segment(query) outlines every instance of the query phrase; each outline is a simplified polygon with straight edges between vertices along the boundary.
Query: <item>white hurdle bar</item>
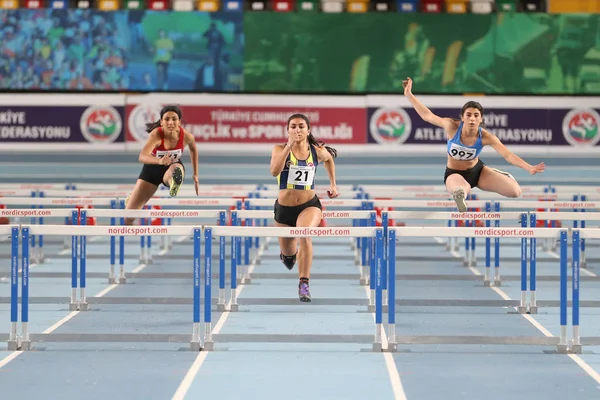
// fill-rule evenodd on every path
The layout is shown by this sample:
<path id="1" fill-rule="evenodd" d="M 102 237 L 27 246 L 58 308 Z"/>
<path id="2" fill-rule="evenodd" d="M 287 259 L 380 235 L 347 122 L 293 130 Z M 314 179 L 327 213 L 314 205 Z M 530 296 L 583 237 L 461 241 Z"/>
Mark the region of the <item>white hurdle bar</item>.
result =
<path id="1" fill-rule="evenodd" d="M 383 257 L 383 229 L 374 227 L 338 227 L 334 228 L 312 227 L 270 227 L 204 226 L 204 233 L 205 243 L 211 242 L 213 236 L 224 237 L 245 237 L 250 235 L 261 237 L 287 237 L 291 238 L 308 237 L 312 238 L 329 237 L 375 237 L 375 262 L 377 290 L 376 301 L 376 327 L 375 336 L 372 342 L 373 351 L 381 351 L 383 330 L 382 325 L 383 316 L 382 312 L 383 306 L 382 301 L 381 280 Z M 250 335 L 241 335 L 240 339 L 234 335 L 212 334 L 212 328 L 209 314 L 209 320 L 205 327 L 204 349 L 209 350 L 214 349 L 214 342 L 231 342 L 240 341 L 245 342 L 244 337 Z M 317 335 L 320 337 L 314 341 L 337 341 L 342 336 L 348 336 L 347 342 L 355 341 L 359 343 L 364 343 L 364 338 L 360 335 Z M 299 336 L 306 335 L 268 335 L 269 341 L 278 340 L 289 342 L 299 340 Z M 237 296 L 237 289 L 231 289 L 230 310 L 238 309 Z M 232 240 L 232 277 L 236 276 L 235 272 L 238 256 Z M 207 260 L 211 259 L 207 254 Z"/>
<path id="2" fill-rule="evenodd" d="M 55 218 L 59 217 L 68 219 L 72 225 L 77 225 L 78 218 L 78 214 L 77 210 L 67 208 L 53 209 L 40 209 L 32 208 L 30 209 L 0 209 L 0 217 L 5 217 L 18 218 L 18 221 L 14 222 L 14 221 L 10 224 L 20 224 L 24 222 L 20 219 L 30 218 L 32 224 L 44 224 L 44 218 Z M 36 246 L 36 236 L 30 235 L 31 244 L 30 257 L 36 264 L 42 264 L 45 260 L 43 249 L 44 247 L 44 239 L 43 235 L 37 237 L 39 246 Z M 67 241 L 68 233 L 63 228 L 62 232 L 65 237 L 65 242 Z"/>
<path id="3" fill-rule="evenodd" d="M 322 211 L 322 219 L 328 219 L 353 220 L 353 226 L 375 226 L 376 212 L 369 210 L 354 210 L 350 211 Z M 370 280 L 367 271 L 373 258 L 372 247 L 367 244 L 367 237 L 362 237 L 362 245 L 356 247 L 354 253 L 355 264 L 360 266 L 360 285 L 368 285 Z M 246 226 L 257 226 L 252 224 L 251 220 L 262 219 L 273 219 L 273 210 L 239 210 L 232 212 L 232 225 L 237 226 L 243 221 L 245 221 Z M 246 236 L 244 242 L 244 262 L 240 267 L 238 271 L 242 279 L 237 283 L 251 283 L 251 278 L 249 272 L 250 254 L 250 250 L 253 246 L 252 236 Z M 219 288 L 224 292 L 224 286 Z M 241 240 L 239 237 L 233 240 Z M 359 247 L 361 250 L 359 255 Z M 258 244 L 256 248 L 258 251 Z"/>
<path id="4" fill-rule="evenodd" d="M 211 223 L 216 219 L 220 225 L 225 225 L 227 216 L 227 211 L 221 210 L 176 210 L 172 209 L 162 210 L 153 210 L 149 209 L 141 210 L 107 209 L 89 209 L 80 211 L 80 223 L 84 225 L 88 217 L 107 217 L 111 218 L 110 225 L 117 225 L 116 219 L 119 218 L 120 225 L 125 225 L 125 218 L 133 218 L 147 220 L 149 226 L 152 218 L 159 218 L 164 222 L 165 218 L 188 219 L 211 219 Z M 146 235 L 140 235 L 140 254 L 139 263 L 149 264 L 153 263 L 151 240 L 153 233 Z M 116 235 L 110 235 L 110 264 L 108 282 L 112 284 L 117 282 L 115 274 L 116 254 Z M 127 281 L 124 270 L 125 256 L 125 239 L 123 235 L 119 235 L 119 274 L 118 283 L 123 284 Z M 82 236 L 81 240 L 85 240 Z"/>
<path id="5" fill-rule="evenodd" d="M 520 222 L 524 213 L 520 212 L 504 212 L 500 213 L 484 212 L 445 212 L 413 211 L 384 211 L 382 214 L 382 224 L 386 233 L 387 233 L 389 219 L 422 220 L 434 220 L 457 221 L 462 220 L 466 221 L 473 220 L 483 220 L 488 221 L 505 220 Z M 485 262 L 485 269 L 484 286 L 490 286 L 491 252 L 490 237 L 485 237 L 485 244 L 486 253 Z M 466 248 L 463 264 L 467 267 L 476 265 L 475 247 L 473 242 L 471 246 Z M 500 287 L 501 281 L 499 270 L 499 260 L 496 260 L 494 279 L 495 284 Z M 387 283 L 384 277 L 384 290 Z M 496 257 L 499 257 L 499 251 L 496 251 Z M 438 235 L 438 237 L 443 237 L 443 235 Z"/>
<path id="6" fill-rule="evenodd" d="M 138 342 L 142 341 L 163 342 L 186 342 L 190 336 L 177 334 L 130 334 L 30 334 L 28 330 L 29 314 L 29 294 L 32 286 L 29 280 L 29 235 L 62 235 L 63 225 L 20 225 L 21 243 L 22 289 L 21 298 L 21 337 L 17 339 L 12 334 L 9 343 L 9 349 L 18 350 L 30 350 L 34 341 L 53 341 L 60 342 L 82 341 L 95 342 L 101 341 L 118 342 Z M 70 230 L 73 235 L 82 237 L 81 241 L 73 253 L 72 272 L 72 279 L 76 280 L 79 273 L 80 281 L 80 298 L 76 298 L 76 292 L 71 294 L 71 303 L 81 310 L 89 308 L 86 293 L 86 236 L 109 236 L 114 235 L 137 236 L 148 234 L 152 228 L 133 226 L 72 226 Z M 189 341 L 191 349 L 197 351 L 201 349 L 200 336 L 200 287 L 201 283 L 200 260 L 201 227 L 187 226 L 166 226 L 153 230 L 152 235 L 188 235 L 194 237 L 193 262 L 193 311 L 192 334 Z M 11 267 L 11 324 L 16 323 L 18 299 L 18 264 L 14 257 Z M 205 277 L 205 287 L 210 284 L 210 249 L 205 259 L 208 273 Z M 205 293 L 204 305 L 210 310 L 211 305 L 210 288 Z M 14 250 L 14 237 L 19 228 L 15 227 L 11 231 L 13 235 L 13 252 Z M 213 243 L 209 242 L 206 245 L 209 250 Z"/>
<path id="7" fill-rule="evenodd" d="M 586 212 L 592 210 L 596 210 L 600 209 L 600 202 L 582 201 L 508 201 L 497 201 L 495 207 L 495 211 L 499 211 L 502 209 L 522 209 L 535 210 L 539 209 L 554 210 L 562 210 L 569 209 L 573 211 L 579 211 Z M 550 239 L 543 241 L 545 250 L 554 250 L 556 247 L 557 241 Z M 554 228 L 554 223 L 557 219 L 552 217 L 550 226 Z M 547 219 L 546 221 L 546 226 L 549 226 Z M 581 227 L 585 227 L 585 222 L 582 222 L 583 226 Z M 573 221 L 582 221 L 580 219 Z"/>
<path id="8" fill-rule="evenodd" d="M 566 314 L 567 310 L 567 244 L 568 230 L 555 228 L 529 228 L 525 229 L 517 228 L 468 228 L 408 227 L 390 227 L 388 231 L 387 246 L 389 267 L 387 272 L 389 276 L 388 303 L 388 351 L 395 351 L 398 343 L 451 343 L 458 343 L 456 338 L 433 337 L 429 338 L 421 337 L 416 339 L 396 336 L 396 320 L 395 277 L 396 272 L 395 249 L 397 237 L 432 237 L 436 236 L 457 237 L 483 237 L 488 236 L 495 237 L 526 238 L 558 238 L 561 244 L 560 265 L 561 282 L 560 287 L 561 333 L 557 344 L 544 338 L 539 339 L 523 337 L 521 341 L 519 337 L 502 338 L 488 337 L 483 338 L 477 337 L 479 341 L 489 344 L 556 344 L 559 353 L 565 353 L 570 350 L 567 338 Z M 527 307 L 523 297 L 521 301 L 521 307 Z M 469 337 L 465 335 L 466 343 L 468 343 Z M 594 233 L 599 239 L 600 234 Z"/>

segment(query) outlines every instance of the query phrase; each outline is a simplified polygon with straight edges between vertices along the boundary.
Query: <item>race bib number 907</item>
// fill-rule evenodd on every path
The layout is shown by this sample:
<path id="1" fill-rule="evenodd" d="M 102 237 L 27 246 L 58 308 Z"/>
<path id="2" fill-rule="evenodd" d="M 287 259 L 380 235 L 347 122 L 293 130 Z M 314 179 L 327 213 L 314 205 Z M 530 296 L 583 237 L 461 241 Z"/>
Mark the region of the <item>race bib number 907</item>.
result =
<path id="1" fill-rule="evenodd" d="M 465 147 L 452 143 L 449 153 L 453 159 L 464 161 L 476 159 L 476 150 L 474 149 Z"/>

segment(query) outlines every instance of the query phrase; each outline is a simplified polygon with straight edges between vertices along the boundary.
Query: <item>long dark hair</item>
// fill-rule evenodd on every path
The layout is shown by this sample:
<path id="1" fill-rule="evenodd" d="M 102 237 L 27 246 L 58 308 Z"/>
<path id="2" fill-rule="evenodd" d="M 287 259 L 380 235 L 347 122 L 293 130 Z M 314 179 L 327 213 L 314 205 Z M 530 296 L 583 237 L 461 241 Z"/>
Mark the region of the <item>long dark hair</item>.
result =
<path id="1" fill-rule="evenodd" d="M 181 121 L 181 115 L 182 115 L 181 111 L 177 106 L 173 105 L 167 105 L 162 108 L 160 112 L 160 116 L 159 120 L 154 122 L 148 123 L 146 125 L 146 132 L 149 133 L 153 131 L 155 129 L 161 126 L 160 122 L 165 113 L 170 112 L 175 112 L 178 116 Z"/>
<path id="2" fill-rule="evenodd" d="M 337 158 L 337 150 L 329 146 L 326 146 L 323 141 L 317 141 L 314 137 L 312 133 L 309 133 L 308 137 L 308 141 L 310 145 L 322 147 L 322 146 L 330 153 L 333 158 Z M 292 115 L 288 118 L 287 125 L 287 129 L 289 129 L 289 125 L 292 119 L 300 118 L 303 119 L 307 125 L 308 129 L 310 129 L 310 123 L 308 119 L 304 114 L 297 113 Z"/>

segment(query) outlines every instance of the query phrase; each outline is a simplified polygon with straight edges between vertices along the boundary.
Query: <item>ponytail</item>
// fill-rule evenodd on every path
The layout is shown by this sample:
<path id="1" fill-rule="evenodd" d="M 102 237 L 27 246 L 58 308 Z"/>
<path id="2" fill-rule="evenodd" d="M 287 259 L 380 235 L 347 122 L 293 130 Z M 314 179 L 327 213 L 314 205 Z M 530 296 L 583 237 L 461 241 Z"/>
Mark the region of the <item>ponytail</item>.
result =
<path id="1" fill-rule="evenodd" d="M 309 133 L 308 137 L 308 141 L 311 145 L 320 147 L 323 146 L 331 155 L 334 159 L 337 157 L 337 150 L 329 146 L 326 146 L 323 141 L 317 141 L 314 137 L 312 133 Z"/>
<path id="2" fill-rule="evenodd" d="M 153 131 L 155 129 L 161 126 L 160 121 L 159 119 L 158 121 L 149 123 L 146 124 L 146 132 L 149 133 Z"/>

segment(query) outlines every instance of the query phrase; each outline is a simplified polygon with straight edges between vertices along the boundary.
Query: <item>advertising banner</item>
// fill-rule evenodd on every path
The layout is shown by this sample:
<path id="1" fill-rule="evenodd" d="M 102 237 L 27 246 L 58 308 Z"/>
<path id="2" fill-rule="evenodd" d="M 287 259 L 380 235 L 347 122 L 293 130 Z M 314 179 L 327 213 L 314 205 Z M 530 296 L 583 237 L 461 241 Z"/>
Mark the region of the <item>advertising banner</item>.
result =
<path id="1" fill-rule="evenodd" d="M 366 112 L 364 98 L 354 100 L 355 105 L 347 104 L 331 101 L 332 106 L 306 105 L 285 105 L 285 100 L 276 96 L 268 96 L 268 105 L 253 101 L 252 96 L 233 96 L 221 105 L 206 105 L 201 96 L 191 100 L 177 102 L 182 112 L 183 126 L 195 136 L 197 142 L 226 143 L 285 143 L 288 137 L 286 124 L 289 117 L 296 113 L 302 113 L 308 117 L 313 135 L 317 139 L 327 143 L 356 144 L 366 144 Z M 136 104 L 136 97 L 131 97 L 128 102 L 135 103 L 126 105 L 127 129 L 127 141 L 146 142 L 148 135 L 144 125 L 160 119 L 160 110 L 163 103 L 152 103 L 145 99 Z"/>
<path id="2" fill-rule="evenodd" d="M 497 136 L 504 145 L 535 146 L 564 146 L 587 147 L 597 146 L 600 140 L 600 109 L 582 107 L 580 108 L 491 108 L 485 109 L 484 119 L 485 129 Z M 419 144 L 444 144 L 446 140 L 443 129 L 432 125 L 422 120 L 413 108 L 405 107 L 369 107 L 368 112 L 369 143 L 378 143 L 386 145 Z M 432 108 L 431 112 L 441 117 L 459 118 L 459 110 L 455 108 Z"/>
<path id="3" fill-rule="evenodd" d="M 596 13 L 570 14 L 524 13 L 519 12 L 479 14 L 413 13 L 274 13 L 244 13 L 245 52 L 244 57 L 244 90 L 248 92 L 291 93 L 402 93 L 402 81 L 408 76 L 412 77 L 420 93 L 441 94 L 478 93 L 512 95 L 600 95 L 600 70 L 597 65 L 600 58 L 600 15 Z"/>
<path id="4" fill-rule="evenodd" d="M 123 128 L 124 112 L 123 106 L 94 105 L 75 106 L 53 105 L 49 101 L 45 106 L 41 100 L 37 105 L 17 105 L 5 106 L 0 103 L 0 143 L 85 143 L 104 144 L 124 142 Z"/>

